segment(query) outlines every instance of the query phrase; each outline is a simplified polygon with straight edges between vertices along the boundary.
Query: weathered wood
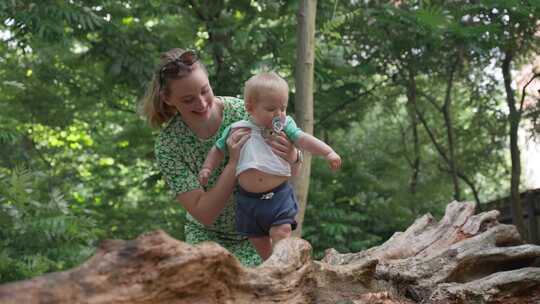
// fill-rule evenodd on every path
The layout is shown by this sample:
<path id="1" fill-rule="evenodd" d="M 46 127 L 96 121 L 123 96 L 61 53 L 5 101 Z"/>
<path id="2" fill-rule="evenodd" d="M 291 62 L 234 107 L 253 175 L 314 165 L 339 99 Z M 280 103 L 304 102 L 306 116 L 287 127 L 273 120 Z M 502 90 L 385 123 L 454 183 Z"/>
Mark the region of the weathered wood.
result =
<path id="1" fill-rule="evenodd" d="M 428 214 L 416 220 L 406 231 L 397 233 L 382 245 L 357 253 L 340 254 L 331 248 L 320 262 L 311 260 L 311 244 L 299 238 L 291 238 L 278 243 L 271 258 L 257 268 L 245 268 L 225 249 L 214 243 L 204 243 L 194 246 L 175 240 L 160 230 L 142 235 L 133 241 L 105 241 L 93 257 L 77 268 L 64 272 L 49 274 L 29 280 L 0 285 L 0 303 L 70 303 L 174 303 L 375 303 L 540 303 L 540 268 L 530 267 L 535 259 L 540 257 L 540 246 L 523 243 L 515 227 L 497 222 L 498 211 L 492 211 L 474 215 L 474 204 L 453 202 L 447 206 L 445 216 L 438 222 Z"/>

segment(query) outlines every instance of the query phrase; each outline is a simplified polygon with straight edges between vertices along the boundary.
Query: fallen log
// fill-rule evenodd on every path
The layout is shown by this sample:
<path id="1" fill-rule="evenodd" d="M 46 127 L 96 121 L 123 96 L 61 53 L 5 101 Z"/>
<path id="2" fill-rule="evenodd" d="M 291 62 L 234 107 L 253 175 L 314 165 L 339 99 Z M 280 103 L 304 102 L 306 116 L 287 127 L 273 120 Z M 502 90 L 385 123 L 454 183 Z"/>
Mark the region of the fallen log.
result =
<path id="1" fill-rule="evenodd" d="M 515 227 L 497 223 L 498 211 L 492 211 L 474 215 L 474 204 L 453 202 L 447 206 L 445 216 L 438 222 L 428 214 L 416 220 L 406 231 L 397 233 L 382 245 L 361 252 L 340 254 L 331 248 L 320 262 L 312 260 L 310 243 L 298 238 L 290 238 L 277 244 L 274 253 L 265 263 L 255 268 L 245 268 L 226 250 L 215 243 L 208 242 L 193 246 L 172 238 L 160 230 L 145 234 L 132 241 L 112 240 L 103 242 L 94 256 L 78 267 L 68 271 L 49 274 L 24 281 L 0 285 L 0 303 L 60 303 L 118 304 L 123 303 L 303 303 L 403 303 L 540 303 L 540 268 L 530 267 L 540 255 L 540 246 L 524 244 Z"/>

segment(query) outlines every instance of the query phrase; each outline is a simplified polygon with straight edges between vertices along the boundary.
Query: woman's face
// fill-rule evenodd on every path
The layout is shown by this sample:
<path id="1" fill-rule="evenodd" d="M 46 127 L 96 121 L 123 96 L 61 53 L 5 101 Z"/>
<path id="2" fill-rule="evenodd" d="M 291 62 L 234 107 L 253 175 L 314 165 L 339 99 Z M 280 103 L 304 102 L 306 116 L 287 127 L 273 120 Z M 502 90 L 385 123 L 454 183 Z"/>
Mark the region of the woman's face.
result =
<path id="1" fill-rule="evenodd" d="M 176 108 L 183 119 L 208 120 L 212 112 L 214 105 L 214 96 L 207 76 L 204 70 L 197 66 L 189 75 L 180 79 L 172 80 L 169 84 L 170 93 L 168 96 L 164 96 L 166 103 Z"/>

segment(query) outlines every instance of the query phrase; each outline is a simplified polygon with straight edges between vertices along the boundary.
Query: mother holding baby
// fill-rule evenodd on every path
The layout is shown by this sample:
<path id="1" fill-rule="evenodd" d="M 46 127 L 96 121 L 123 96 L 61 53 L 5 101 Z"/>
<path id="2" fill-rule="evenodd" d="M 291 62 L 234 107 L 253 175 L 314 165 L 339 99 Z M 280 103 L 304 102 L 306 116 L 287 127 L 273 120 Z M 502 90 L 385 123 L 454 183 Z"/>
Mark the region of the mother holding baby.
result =
<path id="1" fill-rule="evenodd" d="M 215 96 L 210 85 L 206 68 L 198 59 L 194 52 L 176 48 L 163 53 L 160 58 L 160 63 L 149 84 L 143 102 L 143 112 L 152 127 L 161 128 L 154 146 L 157 164 L 167 183 L 175 195 L 176 199 L 187 211 L 185 230 L 185 241 L 194 244 L 205 241 L 213 241 L 218 243 L 236 256 L 245 266 L 256 266 L 262 261 L 246 237 L 239 235 L 235 227 L 235 202 L 232 197 L 236 181 L 235 172 L 241 149 L 250 136 L 250 131 L 246 129 L 235 129 L 227 139 L 228 157 L 211 173 L 206 186 L 201 185 L 198 179 L 198 174 L 208 153 L 225 128 L 232 123 L 247 118 L 243 100 L 235 97 Z M 297 150 L 284 134 L 280 134 L 268 142 L 274 153 L 290 163 L 294 172 L 300 164 Z"/>

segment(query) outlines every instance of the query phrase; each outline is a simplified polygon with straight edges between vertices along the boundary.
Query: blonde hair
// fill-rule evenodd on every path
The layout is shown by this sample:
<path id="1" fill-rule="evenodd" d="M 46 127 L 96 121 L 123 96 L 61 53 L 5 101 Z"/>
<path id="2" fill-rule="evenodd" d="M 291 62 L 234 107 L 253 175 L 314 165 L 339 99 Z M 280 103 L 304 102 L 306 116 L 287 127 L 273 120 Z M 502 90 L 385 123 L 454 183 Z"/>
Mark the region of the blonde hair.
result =
<path id="1" fill-rule="evenodd" d="M 142 116 L 144 116 L 152 127 L 158 127 L 169 120 L 176 114 L 177 110 L 165 102 L 163 96 L 170 94 L 170 87 L 169 87 L 171 80 L 180 79 L 189 75 L 195 69 L 201 67 L 206 74 L 206 70 L 204 66 L 200 61 L 196 61 L 193 65 L 183 67 L 174 75 L 161 75 L 161 70 L 168 64 L 180 58 L 180 57 L 186 50 L 179 48 L 175 48 L 161 54 L 159 67 L 153 75 L 148 85 L 144 96 L 141 101 L 139 111 Z"/>
<path id="2" fill-rule="evenodd" d="M 244 94 L 244 100 L 246 103 L 251 102 L 255 103 L 259 101 L 263 94 L 271 92 L 282 92 L 288 96 L 289 87 L 287 83 L 284 79 L 274 72 L 263 72 L 253 76 L 245 83 Z"/>

